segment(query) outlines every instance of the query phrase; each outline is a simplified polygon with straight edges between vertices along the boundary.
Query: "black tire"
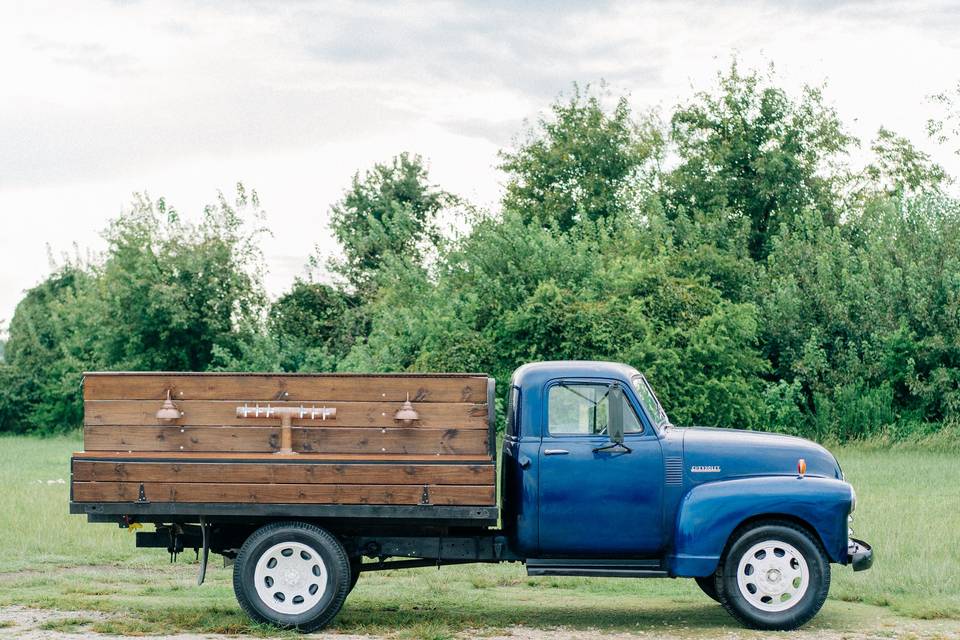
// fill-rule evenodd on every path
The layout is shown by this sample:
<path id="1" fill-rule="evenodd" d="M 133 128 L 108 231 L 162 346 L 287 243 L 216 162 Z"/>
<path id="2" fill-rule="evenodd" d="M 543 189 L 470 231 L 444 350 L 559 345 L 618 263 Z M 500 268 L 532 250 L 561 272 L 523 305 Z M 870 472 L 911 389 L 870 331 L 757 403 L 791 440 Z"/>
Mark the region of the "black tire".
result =
<path id="1" fill-rule="evenodd" d="M 793 630 L 805 624 L 817 614 L 826 600 L 830 585 L 830 568 L 829 561 L 818 539 L 802 527 L 788 521 L 765 521 L 742 528 L 733 534 L 715 578 L 715 586 L 720 602 L 728 612 L 742 624 L 750 628 L 765 630 Z M 745 571 L 752 571 L 753 563 L 762 563 L 765 555 L 756 554 L 750 558 L 744 558 L 755 545 L 766 543 L 776 546 L 775 541 L 790 546 L 801 556 L 807 567 L 807 588 L 793 604 L 788 599 L 781 601 L 775 600 L 757 588 L 757 584 L 746 584 L 746 589 L 754 599 L 765 598 L 769 600 L 765 606 L 787 606 L 783 611 L 770 611 L 762 609 L 750 602 L 743 594 L 738 582 L 738 576 L 741 560 L 747 565 Z M 758 572 L 754 581 L 763 581 L 764 572 Z M 776 572 L 775 580 L 782 580 L 780 572 Z M 790 559 L 791 555 L 788 551 L 783 557 Z M 785 550 L 777 548 L 777 556 Z M 750 577 L 745 575 L 745 582 L 750 582 Z"/>
<path id="2" fill-rule="evenodd" d="M 234 591 L 241 608 L 254 620 L 304 632 L 315 631 L 329 624 L 338 613 L 349 591 L 351 576 L 350 564 L 345 549 L 338 539 L 324 529 L 302 522 L 279 522 L 263 526 L 250 535 L 239 551 L 234 568 Z M 274 603 L 261 596 L 256 577 L 260 560 L 272 557 L 285 561 L 276 554 L 295 559 L 299 567 L 309 567 L 306 571 L 292 570 L 276 577 L 289 583 L 277 583 L 269 575 L 264 580 L 264 587 L 271 588 L 277 584 Z M 284 567 L 275 560 L 268 560 L 260 566 L 262 572 L 281 571 L 270 567 Z M 301 611 L 287 612 L 277 611 L 286 605 L 290 609 L 297 609 L 300 604 L 308 608 Z M 314 604 L 304 600 L 305 596 L 311 600 L 318 599 Z M 287 592 L 291 596 L 287 604 Z M 312 582 L 319 575 L 319 580 Z"/>
<path id="3" fill-rule="evenodd" d="M 719 603 L 720 601 L 716 588 L 715 579 L 715 575 L 704 577 L 696 577 L 695 580 L 697 584 L 703 592 L 705 594 L 713 600 Z"/>
<path id="4" fill-rule="evenodd" d="M 361 572 L 360 567 L 362 563 L 362 557 L 358 556 L 350 557 L 350 565 L 351 577 L 349 586 L 349 590 L 351 593 L 358 581 Z"/>

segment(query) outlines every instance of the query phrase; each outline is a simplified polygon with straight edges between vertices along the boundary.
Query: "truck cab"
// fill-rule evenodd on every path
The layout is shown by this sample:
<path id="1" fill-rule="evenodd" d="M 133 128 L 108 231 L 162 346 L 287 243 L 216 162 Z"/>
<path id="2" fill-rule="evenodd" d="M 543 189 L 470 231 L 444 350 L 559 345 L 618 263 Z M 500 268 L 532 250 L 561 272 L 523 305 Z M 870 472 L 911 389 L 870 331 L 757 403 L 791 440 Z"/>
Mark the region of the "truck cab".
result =
<path id="1" fill-rule="evenodd" d="M 857 499 L 834 456 L 818 444 L 796 437 L 728 429 L 674 427 L 645 377 L 633 367 L 611 362 L 563 362 L 530 363 L 519 368 L 510 380 L 501 470 L 504 525 L 513 551 L 525 559 L 530 575 L 575 575 L 695 578 L 703 590 L 746 624 L 766 628 L 793 628 L 815 614 L 829 585 L 829 563 L 852 564 L 855 571 L 870 568 L 873 554 L 868 544 L 848 537 L 850 517 Z"/>

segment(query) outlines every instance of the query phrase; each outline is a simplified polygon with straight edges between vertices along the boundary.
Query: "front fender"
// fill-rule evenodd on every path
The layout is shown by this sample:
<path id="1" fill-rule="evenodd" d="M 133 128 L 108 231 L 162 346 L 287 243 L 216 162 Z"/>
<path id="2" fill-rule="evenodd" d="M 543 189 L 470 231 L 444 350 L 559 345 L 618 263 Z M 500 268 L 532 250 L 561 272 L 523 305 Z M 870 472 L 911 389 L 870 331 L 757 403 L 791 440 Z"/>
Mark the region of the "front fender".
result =
<path id="1" fill-rule="evenodd" d="M 778 516 L 801 521 L 814 530 L 819 537 L 831 562 L 847 562 L 847 521 L 852 495 L 850 486 L 844 481 L 822 477 L 766 476 L 717 481 L 694 486 L 682 499 L 676 521 L 673 550 L 667 559 L 669 574 L 680 577 L 707 576 L 716 571 L 722 553 L 730 536 L 738 526 L 748 519 L 764 516 Z"/>

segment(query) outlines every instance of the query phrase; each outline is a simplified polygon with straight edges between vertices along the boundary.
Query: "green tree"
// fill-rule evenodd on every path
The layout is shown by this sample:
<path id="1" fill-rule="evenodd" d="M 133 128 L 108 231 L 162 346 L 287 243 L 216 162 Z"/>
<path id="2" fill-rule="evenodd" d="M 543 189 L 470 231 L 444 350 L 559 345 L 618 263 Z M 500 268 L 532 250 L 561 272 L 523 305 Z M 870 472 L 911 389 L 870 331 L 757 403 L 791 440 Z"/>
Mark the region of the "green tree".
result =
<path id="1" fill-rule="evenodd" d="M 881 126 L 871 146 L 874 158 L 864 171 L 864 185 L 860 188 L 861 194 L 868 197 L 916 195 L 921 194 L 935 194 L 941 191 L 947 180 L 946 173 L 942 167 L 931 160 L 929 155 L 917 149 L 911 141 Z"/>
<path id="2" fill-rule="evenodd" d="M 931 101 L 939 110 L 938 116 L 928 119 L 926 124 L 928 136 L 939 144 L 952 146 L 955 154 L 960 155 L 960 80 L 951 89 L 934 95 L 930 97 Z"/>
<path id="3" fill-rule="evenodd" d="M 40 284 L 29 290 L 17 306 L 9 327 L 9 337 L 6 347 L 5 361 L 0 367 L 0 431 L 43 433 L 68 430 L 79 424 L 82 417 L 82 405 L 79 392 L 82 371 L 97 363 L 90 353 L 90 339 L 86 334 L 91 328 L 86 321 L 83 299 L 90 287 L 91 275 L 79 265 L 68 264 L 59 268 Z"/>
<path id="4" fill-rule="evenodd" d="M 960 204 L 943 196 L 873 200 L 839 227 L 828 227 L 814 214 L 799 218 L 776 238 L 756 293 L 761 313 L 761 343 L 777 378 L 800 385 L 803 392 L 802 409 L 816 415 L 815 436 L 852 437 L 875 435 L 883 418 L 889 426 L 896 416 L 905 421 L 938 421 L 960 419 L 960 280 Z"/>
<path id="5" fill-rule="evenodd" d="M 131 209 L 111 223 L 105 234 L 108 246 L 103 265 L 96 268 L 97 323 L 101 336 L 96 345 L 99 358 L 114 368 L 140 370 L 206 371 L 216 360 L 238 355 L 245 336 L 259 331 L 267 301 L 261 282 L 263 266 L 259 245 L 261 213 L 257 196 L 239 185 L 233 202 L 221 194 L 216 204 L 206 207 L 198 224 L 187 222 L 162 199 L 154 202 L 145 196 L 137 196 Z"/>
<path id="6" fill-rule="evenodd" d="M 501 153 L 501 169 L 509 175 L 502 207 L 520 214 L 527 221 L 536 221 L 545 225 L 555 225 L 562 231 L 570 230 L 578 221 L 593 221 L 609 217 L 629 207 L 637 189 L 642 186 L 642 179 L 649 174 L 649 167 L 657 161 L 663 145 L 660 130 L 649 121 L 635 122 L 626 98 L 620 98 L 609 112 L 604 106 L 605 93 L 592 92 L 589 86 L 583 92 L 575 85 L 569 99 L 556 101 L 551 107 L 549 116 L 540 118 L 515 150 Z"/>
<path id="7" fill-rule="evenodd" d="M 342 258 L 333 260 L 332 269 L 344 277 L 348 285 L 361 294 L 371 296 L 376 287 L 376 276 L 390 256 L 402 258 L 420 266 L 429 248 L 441 239 L 436 220 L 442 211 L 459 203 L 459 199 L 431 184 L 425 163 L 419 156 L 402 153 L 387 164 L 377 164 L 362 176 L 357 172 L 342 200 L 332 207 L 330 225 L 343 253 Z"/>
<path id="8" fill-rule="evenodd" d="M 312 370 L 319 371 L 334 371 L 338 363 L 349 351 L 357 336 L 364 333 L 362 310 L 358 308 L 358 300 L 328 285 L 297 279 L 291 289 L 271 305 L 268 318 L 268 331 L 277 342 L 281 357 L 280 368 L 290 371 Z"/>
<path id="9" fill-rule="evenodd" d="M 754 259 L 763 259 L 769 251 L 771 240 L 781 225 L 807 209 L 815 210 L 827 223 L 837 223 L 838 190 L 843 185 L 837 173 L 829 171 L 830 165 L 844 155 L 855 141 L 846 134 L 834 110 L 826 104 L 819 89 L 806 87 L 799 99 L 792 99 L 786 92 L 755 72 L 742 73 L 735 61 L 726 73 L 719 76 L 717 92 L 698 92 L 690 103 L 677 108 L 670 120 L 670 138 L 679 162 L 665 179 L 668 211 L 673 218 L 699 212 L 735 222 L 742 219 L 750 222 L 749 250 Z"/>

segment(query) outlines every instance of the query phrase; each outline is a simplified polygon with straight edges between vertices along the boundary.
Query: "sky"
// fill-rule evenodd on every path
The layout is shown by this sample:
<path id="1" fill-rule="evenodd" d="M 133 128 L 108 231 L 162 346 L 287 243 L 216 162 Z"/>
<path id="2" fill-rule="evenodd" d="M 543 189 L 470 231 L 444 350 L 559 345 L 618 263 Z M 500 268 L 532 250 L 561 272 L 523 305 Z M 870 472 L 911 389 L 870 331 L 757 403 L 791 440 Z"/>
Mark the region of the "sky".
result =
<path id="1" fill-rule="evenodd" d="M 268 291 L 274 298 L 304 273 L 309 255 L 337 252 L 327 225 L 329 207 L 341 197 L 353 174 L 406 150 L 427 158 L 434 183 L 494 211 L 505 180 L 497 168 L 499 152 L 573 83 L 607 82 L 613 93 L 629 95 L 633 108 L 669 110 L 697 90 L 708 88 L 735 54 L 744 66 L 764 68 L 773 63 L 781 85 L 795 93 L 805 84 L 826 85 L 825 95 L 852 132 L 867 143 L 881 124 L 909 138 L 958 176 L 960 157 L 926 139 L 924 125 L 938 111 L 927 97 L 956 85 L 960 75 L 960 3 L 823 1 L 689 2 L 386 2 L 57 2 L 0 0 L 0 324 L 8 323 L 23 292 L 44 279 L 60 256 L 102 251 L 101 230 L 141 192 L 164 198 L 189 218 L 240 181 L 257 190 L 274 236 L 263 240 Z"/>

